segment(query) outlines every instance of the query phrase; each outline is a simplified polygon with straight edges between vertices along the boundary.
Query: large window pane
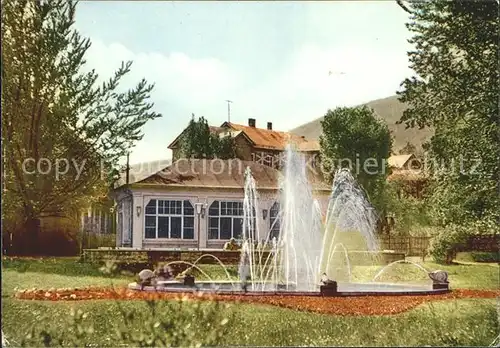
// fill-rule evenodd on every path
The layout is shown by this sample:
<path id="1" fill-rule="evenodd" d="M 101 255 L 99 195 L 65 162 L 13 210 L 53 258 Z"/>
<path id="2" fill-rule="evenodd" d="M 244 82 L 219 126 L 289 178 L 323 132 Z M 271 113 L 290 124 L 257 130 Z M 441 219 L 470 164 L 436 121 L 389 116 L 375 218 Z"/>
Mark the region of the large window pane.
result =
<path id="1" fill-rule="evenodd" d="M 219 218 L 217 217 L 210 217 L 209 220 L 209 234 L 208 238 L 211 239 L 218 239 L 219 223 Z"/>
<path id="2" fill-rule="evenodd" d="M 280 207 L 278 202 L 275 202 L 271 208 L 270 210 L 270 214 L 272 217 L 276 217 L 278 215 L 279 209 Z"/>
<path id="3" fill-rule="evenodd" d="M 278 218 L 273 218 L 275 219 L 271 219 L 270 224 L 271 224 L 270 229 L 270 239 L 272 239 L 274 237 L 279 238 L 280 222 Z"/>
<path id="4" fill-rule="evenodd" d="M 219 216 L 219 201 L 214 201 L 210 206 L 209 211 L 209 215 L 212 216 Z"/>
<path id="5" fill-rule="evenodd" d="M 185 200 L 184 203 L 184 215 L 187 216 L 194 216 L 194 210 L 193 206 L 189 200 Z"/>
<path id="6" fill-rule="evenodd" d="M 181 238 L 182 230 L 182 218 L 180 217 L 171 217 L 171 225 L 170 238 Z"/>
<path id="7" fill-rule="evenodd" d="M 257 238 L 256 237 L 256 230 L 257 222 L 255 214 L 252 218 L 253 224 L 252 223 L 250 234 L 253 239 Z"/>
<path id="8" fill-rule="evenodd" d="M 145 238 L 150 239 L 156 238 L 156 229 L 151 227 L 146 227 L 145 232 Z"/>
<path id="9" fill-rule="evenodd" d="M 166 207 L 166 201 L 162 200 L 159 200 L 158 203 L 158 214 L 167 214 Z"/>
<path id="10" fill-rule="evenodd" d="M 273 240 L 274 237 L 277 241 L 279 238 L 279 230 L 271 230 L 269 238 L 271 240 Z"/>
<path id="11" fill-rule="evenodd" d="M 186 239 L 194 239 L 194 228 L 186 227 L 184 229 L 184 233 L 183 238 Z"/>
<path id="12" fill-rule="evenodd" d="M 219 224 L 219 218 L 215 218 L 211 217 L 209 220 L 209 227 L 212 228 L 217 228 L 218 230 Z"/>
<path id="13" fill-rule="evenodd" d="M 219 239 L 219 229 L 217 228 L 210 228 L 208 231 L 208 239 Z"/>
<path id="14" fill-rule="evenodd" d="M 146 216 L 145 219 L 145 226 L 147 227 L 151 227 L 155 228 L 156 226 L 156 216 Z"/>
<path id="15" fill-rule="evenodd" d="M 194 217 L 184 217 L 184 225 L 185 229 L 187 227 L 194 228 Z"/>
<path id="16" fill-rule="evenodd" d="M 220 220 L 220 239 L 230 239 L 232 235 L 232 218 L 226 217 L 221 217 Z"/>
<path id="17" fill-rule="evenodd" d="M 277 240 L 279 238 L 280 222 L 279 216 L 279 212 L 280 206 L 278 202 L 275 202 L 271 208 L 269 213 L 270 217 L 270 237 L 268 238 L 272 239 L 274 236 Z"/>
<path id="18" fill-rule="evenodd" d="M 234 218 L 233 221 L 233 237 L 236 239 L 242 239 L 243 236 L 242 235 L 243 219 L 239 218 Z"/>
<path id="19" fill-rule="evenodd" d="M 153 199 L 154 200 L 150 200 L 146 207 L 145 212 L 145 214 L 149 214 L 154 215 L 156 214 L 156 203 L 157 201 Z"/>
<path id="20" fill-rule="evenodd" d="M 169 228 L 169 219 L 168 217 L 160 216 L 158 218 L 158 238 L 169 238 L 168 232 Z"/>
<path id="21" fill-rule="evenodd" d="M 175 210 L 174 214 L 181 215 L 182 215 L 182 201 L 175 201 Z"/>
<path id="22" fill-rule="evenodd" d="M 148 239 L 152 238 L 156 238 L 156 216 L 146 216 L 145 219 L 145 238 L 149 238 Z"/>

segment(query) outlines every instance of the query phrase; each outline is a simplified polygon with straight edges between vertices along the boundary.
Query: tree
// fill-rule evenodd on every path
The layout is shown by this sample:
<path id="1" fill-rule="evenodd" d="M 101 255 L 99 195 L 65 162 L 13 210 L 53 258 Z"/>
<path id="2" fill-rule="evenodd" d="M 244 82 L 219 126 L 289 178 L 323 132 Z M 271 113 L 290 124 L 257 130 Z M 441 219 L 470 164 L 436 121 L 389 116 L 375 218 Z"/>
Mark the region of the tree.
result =
<path id="1" fill-rule="evenodd" d="M 216 158 L 225 159 L 236 158 L 236 152 L 233 138 L 229 135 L 220 137 L 218 133 L 211 130 L 206 119 L 202 115 L 196 122 L 194 113 L 190 122 L 180 140 L 182 156 L 186 158 L 211 159 Z"/>
<path id="2" fill-rule="evenodd" d="M 325 170 L 332 175 L 337 168 L 349 167 L 357 181 L 364 187 L 375 206 L 381 208 L 379 202 L 387 174 L 387 167 L 386 160 L 390 155 L 392 143 L 390 132 L 386 124 L 381 120 L 375 117 L 373 111 L 366 106 L 349 108 L 345 107 L 328 110 L 322 122 L 323 133 L 320 138 L 321 152 L 321 159 Z"/>
<path id="3" fill-rule="evenodd" d="M 499 25 L 498 2 L 494 0 L 476 2 L 463 0 L 457 1 L 434 0 L 430 1 L 410 1 L 404 6 L 411 15 L 407 28 L 414 34 L 410 42 L 415 45 L 415 50 L 408 53 L 411 67 L 416 75 L 403 81 L 399 99 L 409 105 L 400 121 L 410 127 L 434 127 L 436 133 L 431 139 L 428 149 L 430 160 L 428 164 L 432 180 L 430 201 L 435 221 L 444 225 L 486 219 L 492 221 L 498 219 L 500 158 L 499 135 L 498 83 L 499 79 L 498 60 Z"/>
<path id="4" fill-rule="evenodd" d="M 98 76 L 94 70 L 85 73 L 85 54 L 91 44 L 89 40 L 81 37 L 74 28 L 76 1 L 52 0 L 23 1 L 7 0 L 2 2 L 2 112 L 2 148 L 4 156 L 4 200 L 8 208 L 6 219 L 20 214 L 24 222 L 24 230 L 32 235 L 28 237 L 35 245 L 40 215 L 50 213 L 71 212 L 86 204 L 92 197 L 106 195 L 107 185 L 101 170 L 116 167 L 117 163 L 143 135 L 141 129 L 145 123 L 162 115 L 151 111 L 154 105 L 148 102 L 153 87 L 143 79 L 132 90 L 118 92 L 121 80 L 130 70 L 131 62 L 124 63 L 108 81 L 98 84 Z"/>

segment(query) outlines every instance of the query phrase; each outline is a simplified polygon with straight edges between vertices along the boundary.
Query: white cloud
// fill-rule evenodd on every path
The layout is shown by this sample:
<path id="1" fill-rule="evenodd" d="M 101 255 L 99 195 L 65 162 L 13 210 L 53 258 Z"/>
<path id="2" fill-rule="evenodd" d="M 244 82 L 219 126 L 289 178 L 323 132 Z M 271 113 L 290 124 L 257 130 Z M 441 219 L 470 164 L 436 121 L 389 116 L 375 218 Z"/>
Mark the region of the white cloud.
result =
<path id="1" fill-rule="evenodd" d="M 155 111 L 162 113 L 164 118 L 149 123 L 144 127 L 145 136 L 134 148 L 131 157 L 131 162 L 138 162 L 162 159 L 170 156 L 170 152 L 167 147 L 184 125 L 191 112 L 211 107 L 215 100 L 224 100 L 235 85 L 235 78 L 226 66 L 218 60 L 213 58 L 205 58 L 197 59 L 190 57 L 183 53 L 172 53 L 168 55 L 152 52 L 144 52 L 136 53 L 119 43 L 106 44 L 99 40 L 93 39 L 92 44 L 86 55 L 87 67 L 95 69 L 98 73 L 101 81 L 109 79 L 119 67 L 122 61 L 133 61 L 131 71 L 123 80 L 119 87 L 128 89 L 144 78 L 150 83 L 154 83 L 155 87 L 152 93 L 152 100 L 155 104 Z M 176 114 L 172 116 L 172 110 L 177 110 Z"/>
<path id="2" fill-rule="evenodd" d="M 287 130 L 324 115 L 327 109 L 342 105 L 353 105 L 394 94 L 402 80 L 411 73 L 407 65 L 406 52 L 396 51 L 384 47 L 358 46 L 320 47 L 316 45 L 305 45 L 273 76 L 267 76 L 256 85 L 249 84 L 236 72 L 231 71 L 225 63 L 214 58 L 194 58 L 180 52 L 167 55 L 153 52 L 136 53 L 119 43 L 105 44 L 98 40 L 93 40 L 93 44 L 87 55 L 89 66 L 94 67 L 103 78 L 109 78 L 122 61 L 133 60 L 132 71 L 124 82 L 124 87 L 129 88 L 143 77 L 156 86 L 151 98 L 157 107 L 157 111 L 164 114 L 164 118 L 146 125 L 144 138 L 133 151 L 130 161 L 138 162 L 162 159 L 170 155 L 167 146 L 184 127 L 191 112 L 207 117 L 212 124 L 220 124 L 226 117 L 224 99 L 232 99 L 232 121 L 243 123 L 250 117 L 256 118 L 259 126 L 263 126 L 268 121 L 274 122 L 274 129 Z"/>
<path id="3" fill-rule="evenodd" d="M 149 52 L 134 53 L 121 44 L 115 43 L 107 45 L 98 40 L 92 40 L 92 45 L 89 50 L 87 59 L 90 66 L 94 67 L 102 77 L 107 78 L 117 69 L 122 61 L 133 60 L 131 72 L 125 81 L 124 86 L 129 87 L 143 77 L 151 82 L 155 82 L 156 95 L 161 94 L 179 102 L 204 103 L 209 101 L 215 96 L 225 93 L 233 87 L 234 79 L 230 71 L 225 67 L 223 63 L 213 58 L 194 59 L 183 53 L 173 53 L 167 56 L 159 53 Z"/>

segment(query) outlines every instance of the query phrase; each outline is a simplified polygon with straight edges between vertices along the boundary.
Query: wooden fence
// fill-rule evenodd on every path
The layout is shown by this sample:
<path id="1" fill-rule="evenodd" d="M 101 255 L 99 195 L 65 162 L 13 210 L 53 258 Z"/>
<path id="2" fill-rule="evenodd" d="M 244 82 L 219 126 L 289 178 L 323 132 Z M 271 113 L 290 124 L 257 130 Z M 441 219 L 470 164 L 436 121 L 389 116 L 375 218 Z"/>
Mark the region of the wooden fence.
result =
<path id="1" fill-rule="evenodd" d="M 393 250 L 399 253 L 403 253 L 407 256 L 421 256 L 427 253 L 430 243 L 430 237 L 425 237 L 389 236 L 385 236 L 379 239 L 379 245 L 381 250 Z"/>
<path id="2" fill-rule="evenodd" d="M 393 250 L 396 252 L 403 253 L 407 256 L 421 256 L 427 253 L 431 241 L 431 237 L 385 236 L 379 239 L 380 250 Z M 498 252 L 500 243 L 500 235 L 476 235 L 470 237 L 466 243 L 458 250 L 466 252 L 471 251 L 494 252 Z"/>

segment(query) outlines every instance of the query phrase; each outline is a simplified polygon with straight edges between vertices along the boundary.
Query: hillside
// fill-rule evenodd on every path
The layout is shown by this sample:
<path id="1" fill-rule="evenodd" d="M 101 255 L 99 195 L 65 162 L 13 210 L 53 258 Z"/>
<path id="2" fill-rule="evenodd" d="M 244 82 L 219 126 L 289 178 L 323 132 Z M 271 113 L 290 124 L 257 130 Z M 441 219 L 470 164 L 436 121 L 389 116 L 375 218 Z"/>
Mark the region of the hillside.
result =
<path id="1" fill-rule="evenodd" d="M 380 118 L 387 122 L 389 128 L 393 136 L 393 151 L 396 152 L 403 147 L 409 142 L 413 144 L 419 148 L 425 142 L 429 140 L 432 135 L 432 129 L 421 129 L 415 128 L 406 129 L 404 124 L 397 125 L 396 123 L 401 117 L 406 107 L 406 105 L 398 101 L 397 96 L 392 96 L 386 98 L 374 100 L 365 104 L 372 108 Z M 322 131 L 321 122 L 324 117 L 321 117 L 317 119 L 291 130 L 290 132 L 303 136 L 311 140 L 318 139 Z"/>

